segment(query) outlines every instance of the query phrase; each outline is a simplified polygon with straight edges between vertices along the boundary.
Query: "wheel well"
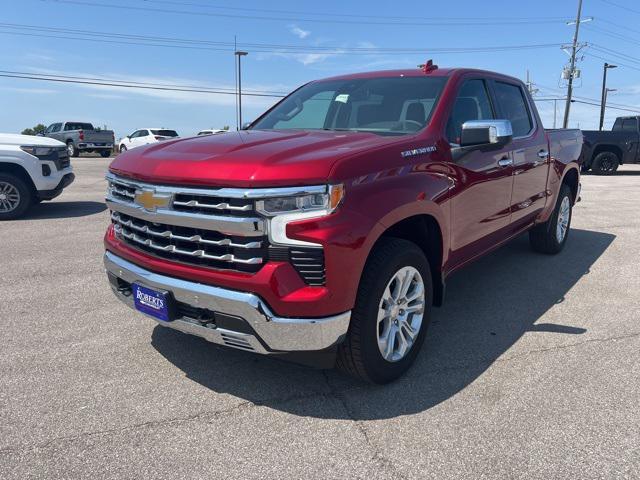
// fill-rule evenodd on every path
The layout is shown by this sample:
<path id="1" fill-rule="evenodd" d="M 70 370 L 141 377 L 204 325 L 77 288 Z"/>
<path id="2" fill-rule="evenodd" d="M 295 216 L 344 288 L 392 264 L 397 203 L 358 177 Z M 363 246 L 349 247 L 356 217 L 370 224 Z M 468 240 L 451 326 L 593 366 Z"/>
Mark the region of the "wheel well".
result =
<path id="1" fill-rule="evenodd" d="M 576 169 L 573 168 L 567 172 L 562 181 L 562 183 L 568 186 L 571 190 L 573 199 L 574 199 L 574 203 L 577 202 L 578 189 L 579 177 L 578 173 Z"/>
<path id="2" fill-rule="evenodd" d="M 32 192 L 36 192 L 36 188 L 31 178 L 24 168 L 18 164 L 10 163 L 0 163 L 0 173 L 6 173 L 11 174 L 23 180 L 32 190 Z"/>
<path id="3" fill-rule="evenodd" d="M 598 145 L 594 150 L 592 155 L 591 162 L 592 163 L 596 156 L 601 153 L 606 152 L 610 152 L 615 154 L 618 158 L 621 165 L 623 158 L 623 153 L 621 148 L 615 145 Z"/>
<path id="4" fill-rule="evenodd" d="M 435 218 L 429 215 L 417 215 L 403 220 L 389 227 L 380 237 L 391 237 L 404 239 L 416 244 L 422 249 L 430 264 L 434 290 L 434 305 L 441 306 L 444 299 L 444 284 L 442 276 L 442 259 L 443 245 L 442 234 L 438 223 Z"/>

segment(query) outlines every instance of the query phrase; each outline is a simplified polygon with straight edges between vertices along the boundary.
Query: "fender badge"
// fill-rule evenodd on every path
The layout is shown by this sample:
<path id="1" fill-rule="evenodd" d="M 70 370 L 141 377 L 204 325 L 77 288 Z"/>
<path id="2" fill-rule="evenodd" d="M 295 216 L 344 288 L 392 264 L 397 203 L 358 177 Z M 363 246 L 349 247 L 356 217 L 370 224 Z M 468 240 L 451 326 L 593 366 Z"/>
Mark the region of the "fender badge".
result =
<path id="1" fill-rule="evenodd" d="M 423 147 L 405 151 L 401 152 L 401 156 L 404 158 L 434 152 L 438 149 L 434 146 L 429 146 L 427 147 Z"/>

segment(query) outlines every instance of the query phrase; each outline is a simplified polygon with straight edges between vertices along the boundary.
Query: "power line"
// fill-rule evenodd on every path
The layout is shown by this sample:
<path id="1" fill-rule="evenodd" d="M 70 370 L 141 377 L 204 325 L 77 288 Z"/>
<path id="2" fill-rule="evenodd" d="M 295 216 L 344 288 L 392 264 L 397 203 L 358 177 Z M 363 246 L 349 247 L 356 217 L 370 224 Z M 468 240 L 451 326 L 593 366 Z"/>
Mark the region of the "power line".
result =
<path id="1" fill-rule="evenodd" d="M 465 26 L 490 26 L 494 25 L 507 26 L 560 23 L 560 20 L 542 20 L 520 19 L 521 20 L 481 18 L 479 22 L 471 18 L 464 21 L 456 21 L 436 19 L 431 20 L 391 22 L 384 18 L 378 21 L 352 20 L 310 18 L 265 16 L 261 15 L 247 15 L 181 10 L 145 6 L 141 7 L 128 4 L 108 4 L 83 0 L 43 0 L 57 3 L 123 10 L 134 10 L 138 11 L 174 14 L 228 18 L 273 21 L 306 22 L 320 23 L 372 25 L 389 26 L 423 26 L 442 27 Z"/>
<path id="2" fill-rule="evenodd" d="M 625 10 L 631 12 L 640 14 L 640 10 L 637 10 L 624 5 L 621 5 L 617 3 L 610 0 L 601 0 L 603 3 L 611 5 Z"/>
<path id="3" fill-rule="evenodd" d="M 186 92 L 202 93 L 226 95 L 236 95 L 235 91 L 224 90 L 207 87 L 200 88 L 172 87 L 160 84 L 156 85 L 115 81 L 107 79 L 81 80 L 84 77 L 61 76 L 48 76 L 26 72 L 16 72 L 14 73 L 0 73 L 0 77 L 63 83 L 80 84 L 102 86 L 121 88 L 128 88 L 167 91 Z M 249 92 L 242 95 L 261 97 L 282 98 L 286 95 L 280 95 L 263 93 Z"/>
<path id="4" fill-rule="evenodd" d="M 158 47 L 179 48 L 228 52 L 237 47 L 231 42 L 165 37 L 121 34 L 119 33 L 69 29 L 18 24 L 0 23 L 0 29 L 9 29 L 9 31 L 0 30 L 0 34 L 27 36 L 119 44 Z M 496 46 L 464 47 L 421 48 L 411 47 L 356 47 L 304 46 L 280 44 L 243 43 L 236 46 L 262 53 L 298 54 L 323 53 L 335 55 L 352 54 L 368 55 L 373 54 L 406 54 L 431 52 L 448 54 L 498 52 L 528 49 L 557 48 L 561 43 Z"/>

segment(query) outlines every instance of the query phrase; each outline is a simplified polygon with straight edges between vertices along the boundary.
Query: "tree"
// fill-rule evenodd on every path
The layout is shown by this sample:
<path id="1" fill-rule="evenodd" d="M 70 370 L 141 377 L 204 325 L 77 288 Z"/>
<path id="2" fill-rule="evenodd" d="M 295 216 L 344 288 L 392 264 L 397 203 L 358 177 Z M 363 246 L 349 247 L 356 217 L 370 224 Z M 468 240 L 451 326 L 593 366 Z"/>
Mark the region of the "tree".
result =
<path id="1" fill-rule="evenodd" d="M 40 123 L 38 124 L 32 128 L 27 128 L 22 131 L 21 134 L 26 135 L 33 135 L 44 134 L 45 130 L 46 130 L 46 126 Z"/>
<path id="2" fill-rule="evenodd" d="M 222 130 L 228 131 L 230 129 L 229 125 L 224 125 L 226 126 L 223 126 Z"/>

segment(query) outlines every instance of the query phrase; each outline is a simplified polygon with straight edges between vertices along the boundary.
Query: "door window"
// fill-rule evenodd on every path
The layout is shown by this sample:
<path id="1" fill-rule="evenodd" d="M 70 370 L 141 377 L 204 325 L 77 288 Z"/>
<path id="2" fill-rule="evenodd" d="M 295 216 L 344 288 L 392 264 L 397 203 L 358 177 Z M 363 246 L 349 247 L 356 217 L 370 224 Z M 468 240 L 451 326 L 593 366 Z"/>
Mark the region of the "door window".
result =
<path id="1" fill-rule="evenodd" d="M 52 124 L 51 129 L 51 133 L 59 132 L 61 129 L 62 123 L 55 123 L 57 124 Z"/>
<path id="2" fill-rule="evenodd" d="M 533 123 L 522 88 L 516 85 L 500 82 L 495 82 L 495 89 L 496 97 L 502 111 L 506 118 L 511 121 L 514 137 L 523 137 L 528 135 L 533 129 Z"/>
<path id="3" fill-rule="evenodd" d="M 132 139 L 136 138 L 140 136 L 142 132 L 143 131 L 139 130 L 130 135 L 130 139 Z"/>
<path id="4" fill-rule="evenodd" d="M 474 79 L 465 82 L 459 92 L 455 102 L 454 107 L 447 124 L 447 137 L 450 143 L 459 144 L 462 131 L 462 126 L 466 121 L 473 120 L 487 120 L 495 118 L 484 80 Z"/>
<path id="5" fill-rule="evenodd" d="M 629 118 L 631 119 L 624 119 L 622 123 L 622 129 L 623 131 L 627 131 L 636 132 L 637 130 L 637 120 L 635 119 Z"/>

